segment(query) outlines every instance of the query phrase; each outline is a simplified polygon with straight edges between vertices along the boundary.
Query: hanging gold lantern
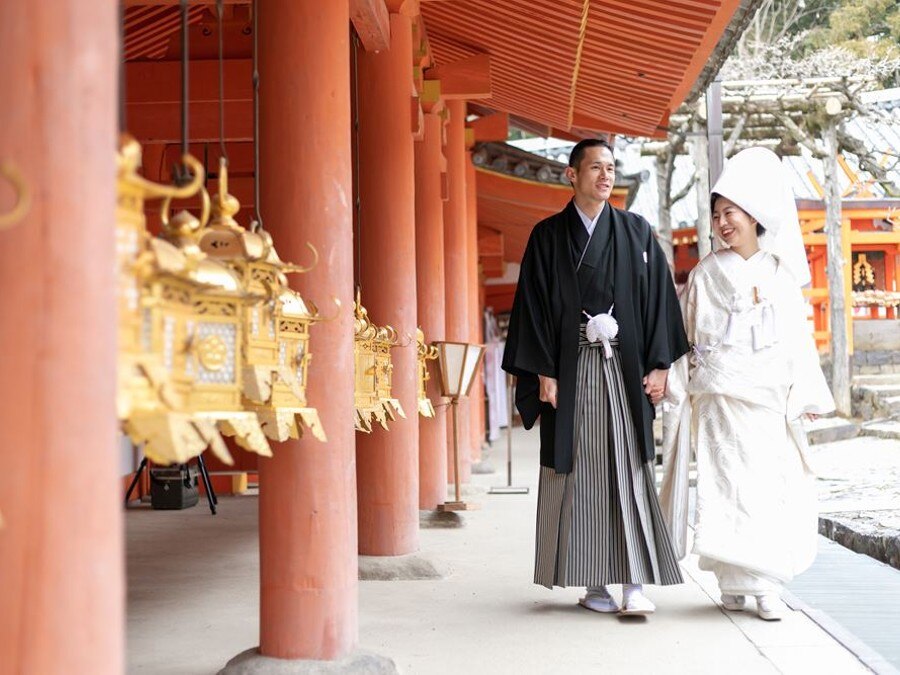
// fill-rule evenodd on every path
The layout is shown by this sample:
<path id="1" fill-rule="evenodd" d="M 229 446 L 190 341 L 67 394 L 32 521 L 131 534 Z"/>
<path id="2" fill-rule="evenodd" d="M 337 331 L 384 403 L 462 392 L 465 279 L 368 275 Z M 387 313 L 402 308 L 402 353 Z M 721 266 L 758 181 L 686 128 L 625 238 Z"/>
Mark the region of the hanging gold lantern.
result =
<path id="1" fill-rule="evenodd" d="M 430 374 L 428 371 L 427 361 L 438 359 L 438 350 L 435 346 L 426 344 L 424 333 L 421 328 L 417 328 L 416 334 L 417 338 L 418 387 L 417 388 L 418 410 L 420 415 L 427 418 L 433 418 L 435 415 L 435 410 L 431 401 L 427 395 L 427 383 L 430 378 Z"/>
<path id="2" fill-rule="evenodd" d="M 361 305 L 360 295 L 358 290 L 354 308 L 355 399 L 356 415 L 355 426 L 356 430 L 368 433 L 372 431 L 371 420 L 377 416 L 376 410 L 381 410 L 376 382 L 375 345 L 374 341 L 379 329 L 369 320 L 366 309 Z M 385 428 L 387 423 L 381 422 Z"/>
<path id="3" fill-rule="evenodd" d="M 392 397 L 392 377 L 393 365 L 391 357 L 391 349 L 398 345 L 398 335 L 396 330 L 390 326 L 379 327 L 374 341 L 375 355 L 375 371 L 376 389 L 379 405 L 376 411 L 376 418 L 387 430 L 387 420 L 394 421 L 398 415 L 403 418 L 407 418 L 399 400 Z"/>
<path id="4" fill-rule="evenodd" d="M 233 218 L 240 208 L 239 202 L 227 192 L 227 166 L 223 160 L 220 164 L 218 193 L 212 205 L 213 217 L 200 240 L 200 248 L 210 256 L 227 262 L 256 300 L 245 307 L 241 323 L 244 336 L 242 357 L 243 403 L 245 408 L 256 413 L 268 438 L 279 441 L 300 437 L 306 429 L 316 438 L 325 442 L 326 436 L 316 409 L 307 405 L 306 389 L 308 368 L 312 357 L 309 348 L 309 327 L 321 318 L 316 306 L 288 287 L 286 274 L 308 270 L 280 260 L 270 235 L 263 230 L 249 231 L 241 227 Z"/>
<path id="5" fill-rule="evenodd" d="M 368 317 L 367 311 L 362 305 L 358 290 L 353 314 L 355 318 L 354 327 L 355 337 L 354 348 L 356 383 L 355 389 L 356 421 L 355 426 L 356 430 L 368 433 L 372 430 L 371 421 L 376 421 L 387 431 L 389 421 L 395 420 L 397 416 L 406 417 L 399 400 L 392 396 L 392 370 L 391 349 L 398 345 L 398 333 L 392 326 L 378 327 Z"/>
<path id="6" fill-rule="evenodd" d="M 175 409 L 191 414 L 193 418 L 211 422 L 225 435 L 232 436 L 241 447 L 264 456 L 271 456 L 271 450 L 255 413 L 244 410 L 242 402 L 242 376 L 241 357 L 243 344 L 242 321 L 247 304 L 260 300 L 246 290 L 240 277 L 226 265 L 204 255 L 197 242 L 203 235 L 210 209 L 208 195 L 203 191 L 204 205 L 201 220 L 184 211 L 169 220 L 170 199 L 166 199 L 161 214 L 165 238 L 150 241 L 155 263 L 145 281 L 146 305 L 145 316 L 153 352 L 163 354 L 163 367 L 168 375 L 164 391 Z"/>
<path id="7" fill-rule="evenodd" d="M 122 135 L 117 156 L 118 169 L 116 218 L 119 358 L 117 401 L 118 414 L 124 430 L 135 443 L 143 444 L 146 457 L 159 464 L 182 463 L 200 454 L 209 446 L 224 461 L 231 461 L 227 450 L 213 423 L 178 409 L 178 403 L 167 387 L 168 373 L 164 349 L 157 344 L 155 350 L 151 303 L 144 295 L 146 281 L 159 269 L 183 271 L 188 263 L 181 253 L 166 244 L 150 238 L 146 228 L 144 205 L 147 199 L 182 198 L 194 195 L 202 186 L 205 175 L 202 165 L 190 155 L 184 155 L 181 160 L 194 173 L 190 183 L 181 187 L 159 185 L 146 180 L 138 172 L 141 162 L 141 147 L 133 137 Z"/>

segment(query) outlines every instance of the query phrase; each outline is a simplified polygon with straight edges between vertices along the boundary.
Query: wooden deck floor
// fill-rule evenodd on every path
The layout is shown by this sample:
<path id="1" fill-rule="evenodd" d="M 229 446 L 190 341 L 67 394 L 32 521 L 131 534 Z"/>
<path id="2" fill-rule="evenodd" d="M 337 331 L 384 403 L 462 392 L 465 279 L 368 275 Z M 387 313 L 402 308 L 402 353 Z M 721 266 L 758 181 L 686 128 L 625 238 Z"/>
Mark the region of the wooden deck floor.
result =
<path id="1" fill-rule="evenodd" d="M 824 537 L 820 537 L 818 557 L 811 568 L 788 585 L 786 601 L 795 608 L 801 608 L 830 633 L 852 651 L 870 668 L 881 675 L 894 675 L 900 673 L 900 571 L 864 555 L 858 554 Z"/>

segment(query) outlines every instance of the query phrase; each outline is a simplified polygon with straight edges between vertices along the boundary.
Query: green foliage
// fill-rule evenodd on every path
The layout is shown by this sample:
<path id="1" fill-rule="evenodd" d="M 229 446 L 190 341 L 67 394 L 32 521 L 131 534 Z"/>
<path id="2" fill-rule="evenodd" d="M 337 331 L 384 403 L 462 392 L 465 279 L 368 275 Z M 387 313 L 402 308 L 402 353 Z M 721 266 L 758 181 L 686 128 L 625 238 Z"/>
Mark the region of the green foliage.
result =
<path id="1" fill-rule="evenodd" d="M 900 54 L 900 5 L 894 0 L 840 0 L 829 14 L 827 23 L 811 29 L 805 40 L 808 47 L 816 49 L 832 46 L 841 47 L 862 58 L 897 58 Z"/>

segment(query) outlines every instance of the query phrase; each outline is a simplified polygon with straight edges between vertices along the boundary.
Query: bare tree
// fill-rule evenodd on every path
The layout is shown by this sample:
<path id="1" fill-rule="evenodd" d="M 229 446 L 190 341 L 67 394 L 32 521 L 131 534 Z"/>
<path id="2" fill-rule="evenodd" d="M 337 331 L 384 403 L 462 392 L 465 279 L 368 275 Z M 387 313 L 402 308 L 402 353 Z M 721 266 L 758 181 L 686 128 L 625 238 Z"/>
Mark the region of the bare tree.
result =
<path id="1" fill-rule="evenodd" d="M 655 162 L 658 199 L 658 215 L 657 230 L 658 240 L 667 258 L 670 268 L 674 268 L 674 248 L 671 215 L 672 206 L 687 196 L 698 179 L 698 175 L 696 171 L 683 186 L 673 193 L 673 182 L 676 156 L 687 153 L 686 141 L 689 133 L 694 127 L 697 116 L 696 104 L 690 114 L 680 121 L 676 127 L 671 128 L 665 141 L 650 142 L 642 145 L 641 154 L 647 156 L 654 156 Z"/>

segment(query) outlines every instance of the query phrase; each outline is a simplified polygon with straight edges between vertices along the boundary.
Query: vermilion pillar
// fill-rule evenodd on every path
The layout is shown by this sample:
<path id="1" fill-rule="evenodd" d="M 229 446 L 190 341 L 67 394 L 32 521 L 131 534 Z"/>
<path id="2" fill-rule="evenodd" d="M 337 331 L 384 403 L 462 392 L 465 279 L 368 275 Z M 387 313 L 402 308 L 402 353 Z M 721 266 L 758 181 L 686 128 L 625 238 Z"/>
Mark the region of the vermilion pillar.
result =
<path id="1" fill-rule="evenodd" d="M 353 391 L 354 375 L 352 313 L 353 265 L 350 112 L 349 13 L 347 0 L 258 0 L 259 22 L 261 212 L 266 229 L 272 234 L 283 259 L 308 264 L 307 241 L 317 248 L 321 263 L 310 273 L 290 276 L 291 284 L 329 315 L 331 295 L 344 303 L 338 319 L 312 328 L 308 396 L 310 405 L 317 408 L 328 437 L 326 444 L 309 437 L 274 446 L 274 459 L 260 458 L 260 650 L 263 655 L 286 659 L 338 659 L 350 651 L 357 641 L 357 537 Z"/>
<path id="2" fill-rule="evenodd" d="M 476 173 L 470 152 L 466 154 L 467 246 L 468 297 L 470 342 L 479 344 L 483 344 L 482 311 L 480 299 L 480 282 L 478 252 Z M 472 462 L 481 461 L 481 449 L 485 434 L 485 414 L 484 409 L 485 397 L 482 361 L 475 378 L 469 398 Z"/>
<path id="3" fill-rule="evenodd" d="M 124 671 L 124 591 L 122 499 L 115 401 L 116 363 L 115 191 L 117 24 L 117 4 L 99 0 L 0 3 L 0 44 L 16 57 L 0 60 L 0 88 L 5 98 L 0 110 L 0 164 L 11 162 L 20 170 L 33 199 L 26 219 L 0 233 L 0 466 L 0 511 L 4 524 L 0 532 L 0 671 L 7 673 L 119 673 Z M 4 178 L 0 177 L 0 213 L 6 213 L 15 202 Z"/>
<path id="4" fill-rule="evenodd" d="M 466 168 L 467 156 L 465 144 L 465 125 L 466 103 L 460 100 L 448 101 L 449 116 L 445 151 L 447 162 L 448 199 L 444 207 L 445 308 L 447 340 L 465 342 L 470 341 L 469 282 L 467 236 Z M 468 482 L 471 474 L 471 438 L 468 425 L 468 406 L 465 402 L 460 408 L 460 441 L 459 454 L 461 482 Z M 453 450 L 451 441 L 448 459 L 448 478 L 454 480 Z"/>
<path id="5" fill-rule="evenodd" d="M 417 352 L 415 338 L 417 312 L 414 147 L 410 109 L 412 85 L 412 30 L 410 17 L 392 13 L 390 19 L 391 48 L 379 53 L 359 53 L 358 69 L 359 113 L 359 175 L 361 254 L 359 274 L 363 302 L 372 320 L 379 325 L 391 325 L 400 333 L 401 345 L 392 350 L 392 395 L 399 400 L 407 416 L 392 421 L 388 432 L 376 424 L 370 434 L 357 434 L 357 466 L 359 526 L 359 553 L 369 555 L 402 555 L 418 550 L 418 478 Z"/>
<path id="6" fill-rule="evenodd" d="M 416 191 L 416 272 L 418 320 L 428 342 L 445 339 L 445 293 L 443 205 L 441 187 L 443 122 L 439 113 L 424 114 L 424 134 L 422 140 L 415 143 Z M 446 407 L 437 404 L 441 401 L 439 381 L 436 369 L 432 369 L 432 378 L 428 381 L 426 393 L 435 405 L 435 418 L 419 420 L 419 509 L 434 509 L 446 500 L 447 488 L 447 420 Z"/>

